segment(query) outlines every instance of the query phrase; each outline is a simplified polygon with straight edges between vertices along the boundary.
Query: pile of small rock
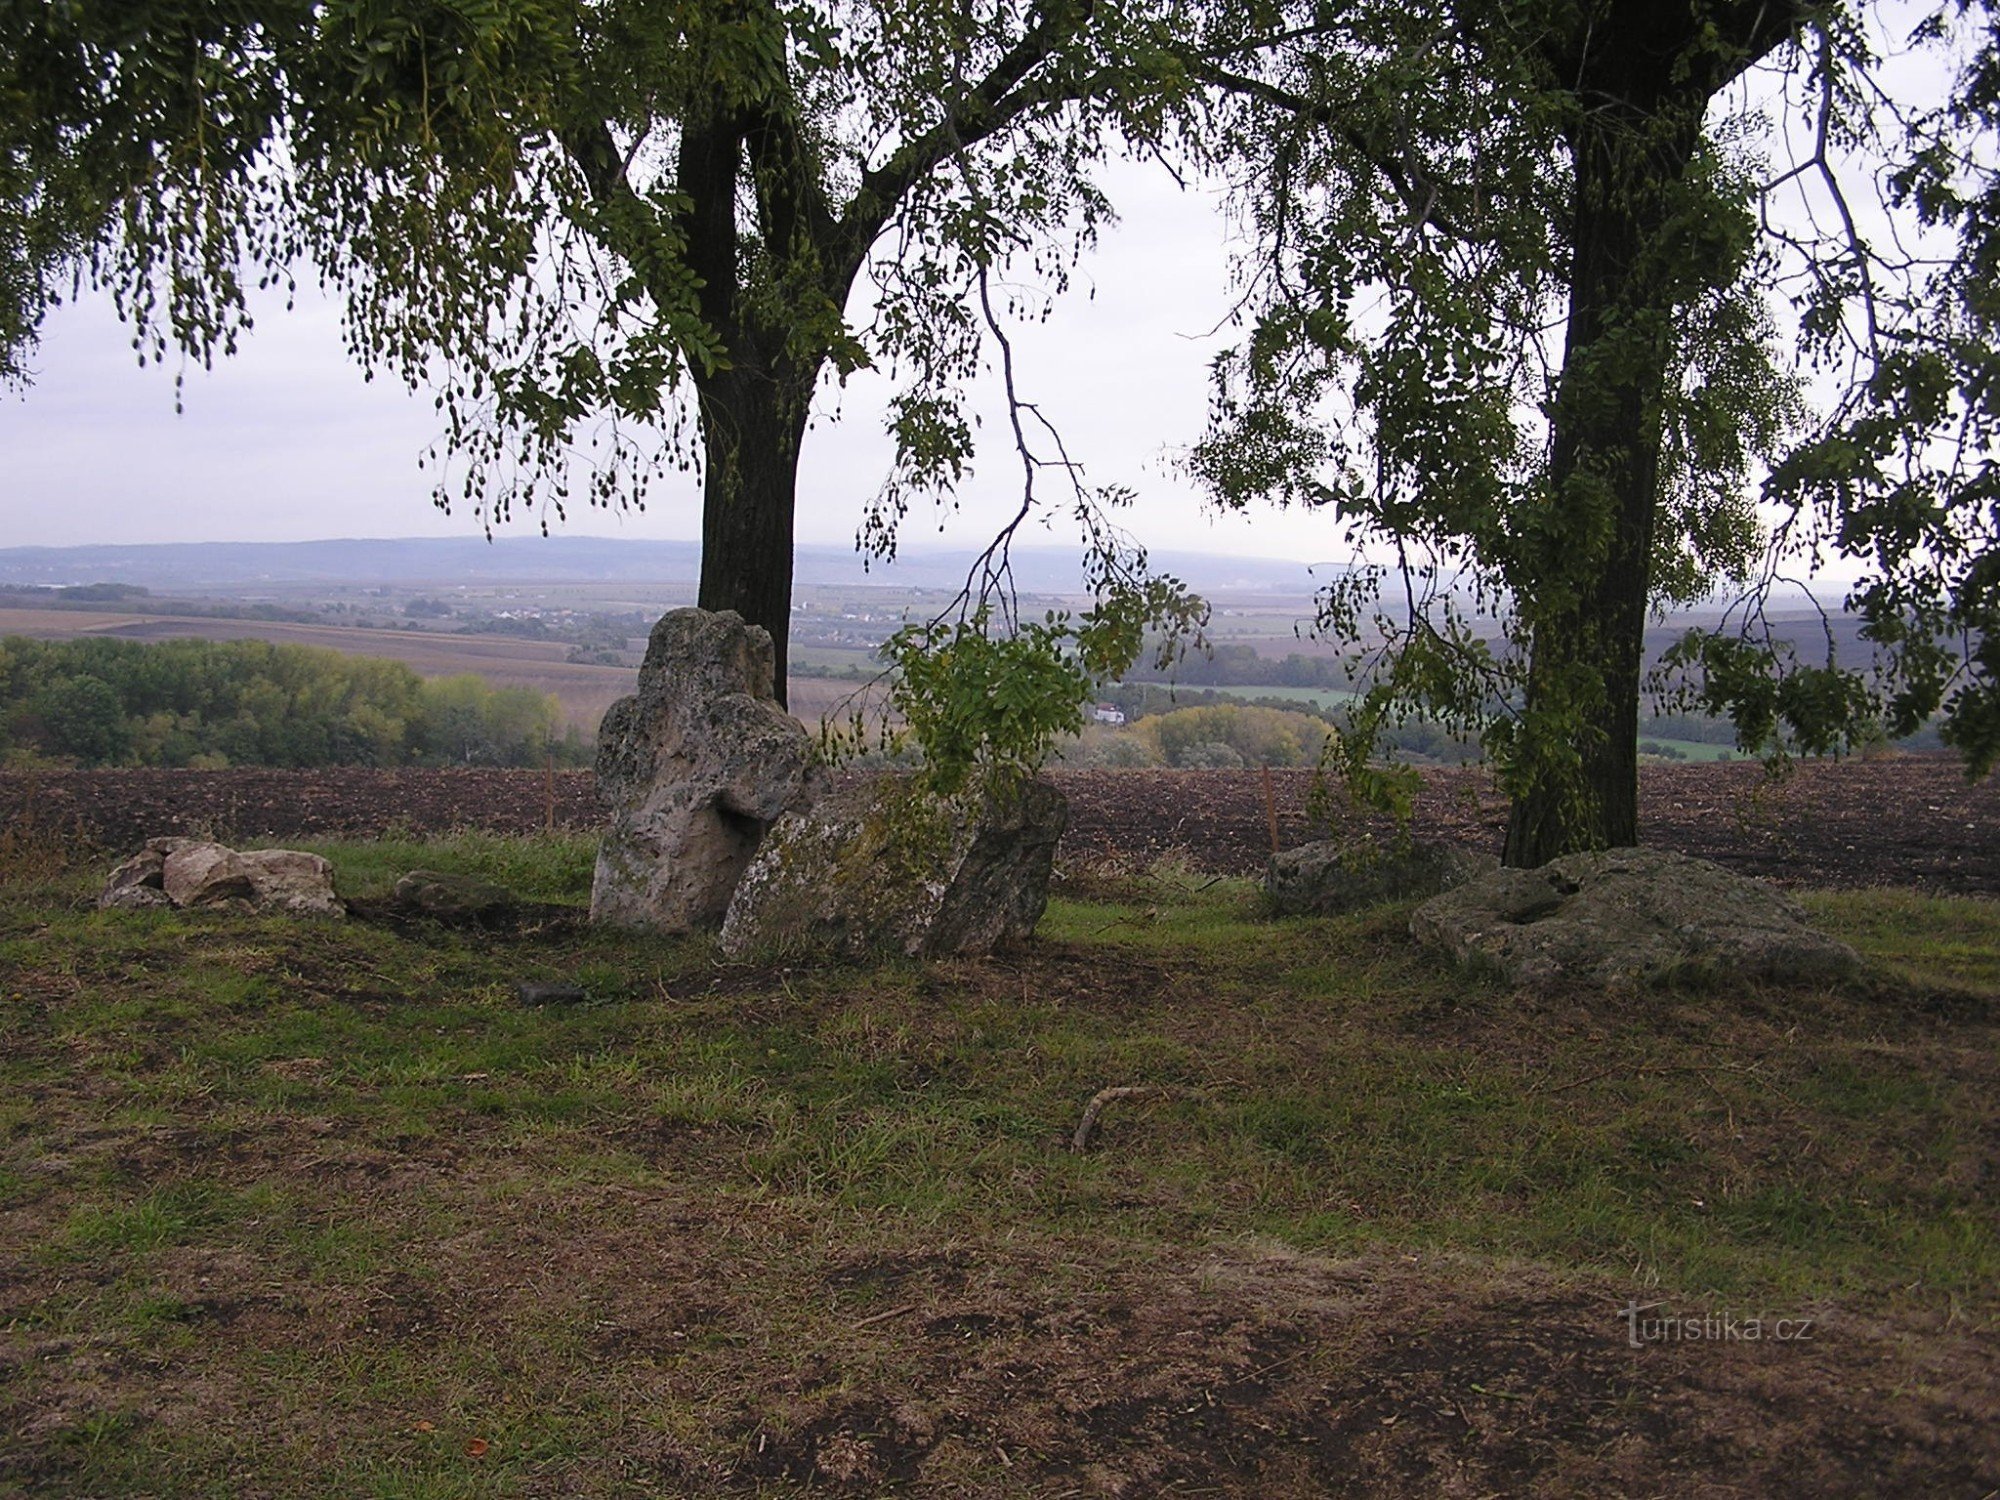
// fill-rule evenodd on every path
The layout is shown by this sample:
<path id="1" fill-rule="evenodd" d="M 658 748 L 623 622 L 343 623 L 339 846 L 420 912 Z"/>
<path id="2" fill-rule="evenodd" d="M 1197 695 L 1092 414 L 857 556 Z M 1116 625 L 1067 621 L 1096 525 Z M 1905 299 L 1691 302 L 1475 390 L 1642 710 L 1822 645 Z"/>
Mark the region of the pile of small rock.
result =
<path id="1" fill-rule="evenodd" d="M 346 908 L 334 891 L 332 863 L 319 855 L 286 849 L 233 850 L 217 842 L 186 837 L 164 837 L 149 839 L 141 851 L 113 871 L 97 903 L 102 908 L 220 908 L 239 911 L 341 917 Z"/>

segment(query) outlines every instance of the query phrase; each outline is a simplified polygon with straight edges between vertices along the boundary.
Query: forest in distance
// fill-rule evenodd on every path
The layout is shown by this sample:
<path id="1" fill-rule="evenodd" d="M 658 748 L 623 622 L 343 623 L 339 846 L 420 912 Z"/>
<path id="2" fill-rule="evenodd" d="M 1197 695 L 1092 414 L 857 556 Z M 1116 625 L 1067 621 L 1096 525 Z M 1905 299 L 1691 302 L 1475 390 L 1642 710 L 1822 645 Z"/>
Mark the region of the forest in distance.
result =
<path id="1" fill-rule="evenodd" d="M 554 694 L 487 680 L 474 670 L 425 675 L 404 662 L 324 647 L 249 639 L 141 641 L 104 636 L 52 640 L 0 636 L 0 765 L 10 768 L 447 767 L 585 766 L 591 761 L 593 736 Z M 1244 645 L 1217 644 L 1212 656 L 1189 657 L 1170 681 L 1138 680 L 1103 685 L 1099 709 L 1116 709 L 1123 722 L 1092 720 L 1057 746 L 1052 760 L 1072 767 L 1198 769 L 1308 767 L 1320 763 L 1352 697 L 1338 661 L 1263 655 Z M 1733 728 L 1725 721 L 1662 710 L 1641 718 L 1642 753 L 1660 761 L 1727 759 L 1735 752 Z M 1415 718 L 1386 732 L 1385 748 L 1411 764 L 1463 764 L 1481 759 L 1477 742 Z M 1935 748 L 1935 729 L 1904 742 L 1908 748 Z M 905 757 L 877 752 L 860 757 L 866 763 L 897 763 Z"/>
<path id="2" fill-rule="evenodd" d="M 94 640 L 128 646 L 243 639 L 374 660 L 377 669 L 403 669 L 453 703 L 437 714 L 409 711 L 410 681 L 400 670 L 356 679 L 360 698 L 374 680 L 387 685 L 379 713 L 404 731 L 385 738 L 374 715 L 347 710 L 329 720 L 308 706 L 274 734 L 253 733 L 235 712 L 199 715 L 138 696 L 120 708 L 125 727 L 108 729 L 102 690 L 89 686 L 37 702 L 52 685 L 39 677 L 0 682 L 0 757 L 15 767 L 223 766 L 482 766 L 587 764 L 597 718 L 614 697 L 630 690 L 654 620 L 691 597 L 676 583 L 579 575 L 570 550 L 556 545 L 547 577 L 512 559 L 507 576 L 454 583 L 412 566 L 406 550 L 432 564 L 439 558 L 410 541 L 245 548 L 229 566 L 191 574 L 187 545 L 60 554 L 64 576 L 97 582 L 16 583 L 28 555 L 0 552 L 0 631 L 44 640 Z M 1217 598 L 1204 643 L 1163 667 L 1148 652 L 1121 681 L 1099 682 L 1080 731 L 1053 744 L 1050 763 L 1080 769 L 1218 770 L 1317 766 L 1368 684 L 1352 675 L 1356 664 L 1302 627 L 1315 605 L 1309 591 L 1280 583 L 1276 564 L 1229 564 L 1244 577 L 1197 574 Z M 858 703 L 878 703 L 887 633 L 938 609 L 933 558 L 918 585 L 830 578 L 803 590 L 793 613 L 792 708 L 808 726 L 843 722 Z M 1712 762 L 1742 755 L 1731 721 L 1648 699 L 1639 715 L 1639 754 L 1648 762 Z M 1377 731 L 1381 750 L 1414 767 L 1482 762 L 1478 739 L 1416 715 Z M 1871 651 L 1855 617 L 1838 610 L 1789 622 L 1802 646 L 1821 638 L 1847 668 L 1868 671 Z M 1690 628 L 1712 623 L 1712 615 L 1692 609 L 1661 618 L 1648 633 L 1648 658 L 1655 662 Z M 554 699 L 561 718 L 551 746 L 531 707 Z M 1897 742 L 1904 749 L 1939 749 L 1935 724 Z M 914 757 L 872 749 L 855 756 L 863 765 L 906 764 Z M 451 552 L 454 566 L 483 555 L 469 546 Z M 505 695 L 471 707 L 480 685 Z M 1074 600 L 1051 594 L 1035 601 L 1062 608 Z M 77 668 L 116 685 L 119 674 Z M 343 571 L 366 561 L 373 578 Z"/>
<path id="3" fill-rule="evenodd" d="M 464 765 L 506 767 L 586 764 L 591 748 L 553 696 L 518 687 L 495 686 L 470 673 L 426 680 L 402 662 L 255 640 L 169 640 L 149 644 L 101 637 L 49 642 L 11 635 L 0 639 L 0 766 L 121 766 L 216 769 L 237 765 L 303 768 L 343 765 L 387 767 Z"/>

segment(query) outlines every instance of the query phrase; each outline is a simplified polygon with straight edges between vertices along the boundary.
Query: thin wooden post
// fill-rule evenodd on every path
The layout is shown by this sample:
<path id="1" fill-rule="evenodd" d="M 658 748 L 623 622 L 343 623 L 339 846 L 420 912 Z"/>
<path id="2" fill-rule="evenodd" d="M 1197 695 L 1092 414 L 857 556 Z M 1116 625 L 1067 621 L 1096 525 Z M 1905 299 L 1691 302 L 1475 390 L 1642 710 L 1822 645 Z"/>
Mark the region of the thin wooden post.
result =
<path id="1" fill-rule="evenodd" d="M 1268 820 L 1271 851 L 1274 856 L 1280 852 L 1279 823 L 1271 767 L 1267 764 L 1262 767 L 1262 782 Z"/>

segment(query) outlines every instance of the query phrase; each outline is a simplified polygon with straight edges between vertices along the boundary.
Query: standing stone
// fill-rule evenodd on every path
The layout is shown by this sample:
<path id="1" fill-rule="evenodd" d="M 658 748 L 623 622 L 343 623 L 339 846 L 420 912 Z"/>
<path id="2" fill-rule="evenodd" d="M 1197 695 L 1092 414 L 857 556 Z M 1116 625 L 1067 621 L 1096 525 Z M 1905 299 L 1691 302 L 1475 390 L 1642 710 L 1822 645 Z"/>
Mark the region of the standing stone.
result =
<path id="1" fill-rule="evenodd" d="M 1055 849 L 1067 823 L 1067 802 L 1051 782 L 1038 780 L 940 798 L 924 793 L 910 777 L 886 776 L 845 788 L 779 820 L 744 875 L 723 927 L 721 945 L 732 956 L 820 952 L 859 960 L 887 955 L 926 957 L 981 954 L 1030 934 L 1045 909 Z"/>
<path id="2" fill-rule="evenodd" d="M 735 614 L 687 608 L 666 613 L 652 631 L 636 695 L 614 702 L 601 723 L 595 776 L 611 820 L 595 863 L 591 920 L 672 934 L 717 927 L 765 832 L 784 812 L 803 803 L 810 793 L 808 732 L 778 705 L 774 691 L 775 654 L 769 634 Z"/>

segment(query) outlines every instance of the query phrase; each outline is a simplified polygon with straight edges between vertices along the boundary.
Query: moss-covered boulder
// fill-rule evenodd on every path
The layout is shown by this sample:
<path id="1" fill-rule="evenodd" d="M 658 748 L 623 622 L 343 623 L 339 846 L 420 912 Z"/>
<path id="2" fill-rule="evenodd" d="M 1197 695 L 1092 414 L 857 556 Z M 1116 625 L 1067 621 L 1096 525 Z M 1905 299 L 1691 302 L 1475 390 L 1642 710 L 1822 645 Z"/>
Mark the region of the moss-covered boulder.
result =
<path id="1" fill-rule="evenodd" d="M 722 947 L 734 957 L 823 952 L 857 959 L 894 955 L 926 957 L 985 953 L 1031 934 L 1045 906 L 1055 849 L 1068 821 L 1067 799 L 1045 779 L 992 785 L 944 798 L 927 793 L 913 777 L 882 777 L 829 794 L 809 809 L 788 813 L 772 827 L 737 888 L 722 929 Z"/>
<path id="2" fill-rule="evenodd" d="M 1852 948 L 1812 929 L 1799 905 L 1774 887 L 1699 859 L 1665 850 L 1624 848 L 1565 856 L 1535 870 L 1501 869 L 1436 897 L 1413 913 L 1411 935 L 1464 961 L 1496 969 L 1519 987 L 1538 988 L 1569 984 L 1623 988 L 1689 975 L 1811 983 L 1834 982 L 1856 973 L 1860 961 Z"/>
<path id="3" fill-rule="evenodd" d="M 512 892 L 494 883 L 470 876 L 419 868 L 403 875 L 396 882 L 389 906 L 398 916 L 424 918 L 455 926 L 501 926 L 510 924 L 518 915 L 521 904 Z"/>

